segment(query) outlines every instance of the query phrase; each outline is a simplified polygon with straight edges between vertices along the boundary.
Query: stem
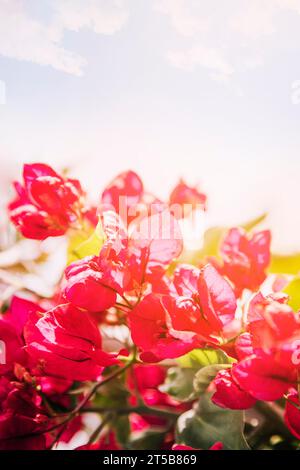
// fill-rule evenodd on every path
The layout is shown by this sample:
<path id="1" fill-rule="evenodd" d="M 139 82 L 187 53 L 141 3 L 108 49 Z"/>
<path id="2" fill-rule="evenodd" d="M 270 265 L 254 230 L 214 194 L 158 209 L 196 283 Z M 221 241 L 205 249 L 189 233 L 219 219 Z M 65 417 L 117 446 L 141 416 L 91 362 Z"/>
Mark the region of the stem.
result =
<path id="1" fill-rule="evenodd" d="M 112 419 L 113 415 L 112 413 L 108 413 L 103 419 L 99 426 L 97 427 L 91 435 L 88 441 L 87 445 L 89 445 L 93 443 L 97 438 L 100 434 L 108 422 Z"/>
<path id="2" fill-rule="evenodd" d="M 67 415 L 66 419 L 59 423 L 57 423 L 50 428 L 32 433 L 25 434 L 18 437 L 30 437 L 47 433 L 55 430 L 56 429 L 66 425 L 81 411 L 91 398 L 97 391 L 101 387 L 106 384 L 110 381 L 122 374 L 135 362 L 136 355 L 136 351 L 134 351 L 134 354 L 130 362 L 128 362 L 123 368 L 119 369 L 100 382 L 97 382 L 79 404 Z M 61 415 L 53 416 L 53 418 L 58 418 L 66 415 Z"/>
<path id="3" fill-rule="evenodd" d="M 145 415 L 154 415 L 159 417 L 163 417 L 171 419 L 177 419 L 180 415 L 180 413 L 161 408 L 151 407 L 144 405 L 133 406 L 135 407 L 113 408 L 109 408 L 95 407 L 83 408 L 80 413 L 90 413 L 88 412 L 97 413 L 110 412 L 114 412 L 119 415 L 124 415 L 134 413 Z"/>
<path id="4" fill-rule="evenodd" d="M 115 372 L 108 376 L 107 378 L 100 382 L 97 382 L 91 389 L 84 399 L 77 406 L 73 411 L 71 414 L 74 416 L 75 415 L 82 409 L 96 392 L 101 387 L 112 380 L 125 372 L 132 365 L 134 361 L 129 361 L 123 368 L 119 369 Z"/>

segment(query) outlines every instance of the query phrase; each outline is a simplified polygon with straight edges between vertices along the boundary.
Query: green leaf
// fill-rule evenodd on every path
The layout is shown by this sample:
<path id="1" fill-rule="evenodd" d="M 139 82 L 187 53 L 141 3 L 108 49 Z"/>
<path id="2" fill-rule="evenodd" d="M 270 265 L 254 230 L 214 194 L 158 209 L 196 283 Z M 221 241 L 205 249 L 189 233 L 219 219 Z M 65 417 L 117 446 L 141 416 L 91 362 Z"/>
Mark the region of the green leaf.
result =
<path id="1" fill-rule="evenodd" d="M 282 274 L 290 274 L 297 275 L 300 271 L 300 253 L 293 253 L 295 254 L 288 255 L 272 254 L 271 261 L 268 271 L 271 273 Z"/>
<path id="2" fill-rule="evenodd" d="M 210 393 L 202 396 L 197 406 L 181 415 L 178 420 L 176 433 L 177 435 L 176 442 L 199 449 L 208 449 L 216 442 L 222 442 L 225 450 L 245 450 L 250 449 L 243 434 L 244 424 L 244 415 L 242 411 L 224 409 L 217 406 L 212 403 Z"/>
<path id="3" fill-rule="evenodd" d="M 207 349 L 195 349 L 187 354 L 180 357 L 177 361 L 179 365 L 183 368 L 189 368 L 198 369 L 204 367 L 208 365 L 221 364 L 231 364 L 235 362 L 235 360 L 229 356 L 223 351 L 219 349 L 205 348 Z"/>
<path id="4" fill-rule="evenodd" d="M 197 254 L 198 259 L 214 256 L 218 258 L 220 257 L 219 250 L 220 245 L 222 240 L 226 234 L 228 229 L 227 227 L 211 227 L 205 231 L 203 239 L 203 247 Z"/>
<path id="5" fill-rule="evenodd" d="M 70 263 L 88 256 L 94 255 L 98 255 L 102 246 L 104 242 L 104 236 L 100 222 L 99 222 L 94 232 L 89 229 L 86 231 L 78 231 L 71 237 L 69 241 L 67 261 L 69 265 Z"/>
<path id="6" fill-rule="evenodd" d="M 197 370 L 191 368 L 189 369 L 185 369 L 177 367 L 173 367 L 168 370 L 166 378 L 164 384 L 159 387 L 159 390 L 170 395 L 171 396 L 180 401 L 189 401 L 195 399 L 194 392 L 193 383 L 195 375 Z"/>
<path id="7" fill-rule="evenodd" d="M 209 365 L 202 368 L 196 373 L 193 381 L 194 395 L 198 396 L 206 392 L 207 388 L 214 379 L 220 370 L 223 370 L 232 366 L 228 364 L 215 364 L 213 365 Z"/>
<path id="8" fill-rule="evenodd" d="M 288 303 L 294 311 L 298 311 L 300 308 L 300 277 L 296 277 L 285 287 L 284 292 L 289 295 L 289 299 Z"/>
<path id="9" fill-rule="evenodd" d="M 219 370 L 229 367 L 236 361 L 221 350 L 208 348 L 206 349 L 196 349 L 178 359 L 177 362 L 180 367 L 173 367 L 168 370 L 167 376 L 165 382 L 158 388 L 163 392 L 167 393 L 179 401 L 190 401 L 195 399 L 199 394 L 204 392 Z"/>
<path id="10" fill-rule="evenodd" d="M 127 446 L 128 450 L 156 450 L 160 448 L 166 436 L 166 432 L 164 428 L 164 430 L 148 430 L 140 432 L 132 433 L 131 437 Z"/>
<path id="11" fill-rule="evenodd" d="M 248 232 L 252 230 L 265 220 L 268 214 L 266 213 L 264 213 L 259 216 L 249 221 L 242 225 L 242 229 L 243 228 Z"/>
<path id="12" fill-rule="evenodd" d="M 128 390 L 126 385 L 124 376 L 120 376 L 115 378 L 111 380 L 106 384 L 103 385 L 96 394 L 93 401 L 93 406 L 101 408 L 119 408 L 126 407 L 128 403 L 128 399 L 130 394 Z"/>
<path id="13" fill-rule="evenodd" d="M 130 425 L 129 416 L 127 415 L 120 416 L 116 416 L 118 417 L 114 420 L 113 426 L 116 433 L 116 437 L 118 442 L 122 447 L 126 446 L 127 443 L 129 438 L 131 429 Z"/>

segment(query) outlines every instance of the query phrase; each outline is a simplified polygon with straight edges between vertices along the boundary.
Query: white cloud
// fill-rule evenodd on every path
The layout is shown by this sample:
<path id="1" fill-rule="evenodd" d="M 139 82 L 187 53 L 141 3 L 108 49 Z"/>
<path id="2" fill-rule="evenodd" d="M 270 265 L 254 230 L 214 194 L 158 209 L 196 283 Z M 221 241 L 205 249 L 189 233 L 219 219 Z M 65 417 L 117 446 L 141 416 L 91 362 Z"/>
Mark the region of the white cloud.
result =
<path id="1" fill-rule="evenodd" d="M 234 72 L 242 66 L 246 69 L 256 68 L 264 64 L 265 59 L 276 45 L 276 33 L 285 26 L 282 17 L 282 11 L 288 11 L 294 14 L 300 14 L 300 0 L 227 0 L 223 2 L 212 0 L 209 3 L 205 0 L 156 0 L 155 9 L 167 16 L 172 27 L 181 37 L 181 44 L 168 49 L 166 53 L 167 60 L 174 66 L 187 70 L 191 70 L 198 66 L 209 70 L 212 78 L 228 78 L 234 75 Z"/>
<path id="2" fill-rule="evenodd" d="M 199 65 L 207 69 L 211 72 L 211 77 L 218 80 L 226 80 L 233 73 L 233 69 L 229 63 L 227 63 L 216 49 L 201 46 L 199 45 L 185 51 L 169 51 L 167 56 L 170 63 L 175 66 L 187 70 L 193 70 L 195 66 Z"/>
<path id="3" fill-rule="evenodd" d="M 125 2 L 121 0 L 54 0 L 53 5 L 64 28 L 75 31 L 78 31 L 83 28 L 87 28 L 91 29 L 98 34 L 113 34 L 121 29 L 128 19 L 128 11 L 124 8 Z"/>
<path id="4" fill-rule="evenodd" d="M 99 34 L 112 34 L 120 29 L 126 23 L 127 15 L 122 2 L 115 0 L 108 1 L 104 0 L 63 0 L 50 2 L 53 14 L 51 20 L 47 24 L 41 19 L 32 18 L 25 0 L 0 0 L 0 55 L 10 58 L 27 61 L 42 65 L 48 65 L 58 70 L 78 76 L 82 75 L 86 62 L 85 58 L 72 51 L 63 48 L 63 35 L 66 30 L 78 31 L 83 28 L 89 28 Z"/>
<path id="5" fill-rule="evenodd" d="M 181 34 L 185 36 L 192 36 L 198 32 L 205 31 L 209 28 L 209 19 L 202 14 L 203 9 L 200 0 L 158 0 L 155 4 L 155 9 L 160 12 L 170 17 L 173 27 Z"/>
<path id="6" fill-rule="evenodd" d="M 274 34 L 276 30 L 274 22 L 274 16 L 278 8 L 275 0 L 251 0 L 251 2 L 247 2 L 243 4 L 241 9 L 237 13 L 233 15 L 229 22 L 229 27 L 238 32 L 252 39 L 256 39 L 262 36 Z"/>

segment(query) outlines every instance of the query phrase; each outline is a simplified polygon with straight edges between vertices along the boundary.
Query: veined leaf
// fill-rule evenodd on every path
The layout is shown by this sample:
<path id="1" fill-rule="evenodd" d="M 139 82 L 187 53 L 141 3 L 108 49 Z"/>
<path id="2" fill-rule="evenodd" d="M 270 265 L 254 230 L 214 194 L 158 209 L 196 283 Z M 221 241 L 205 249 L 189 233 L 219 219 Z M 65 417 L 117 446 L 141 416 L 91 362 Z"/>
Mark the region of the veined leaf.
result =
<path id="1" fill-rule="evenodd" d="M 207 349 L 195 349 L 189 353 L 179 358 L 177 361 L 181 367 L 186 368 L 200 369 L 201 368 L 209 365 L 220 364 L 231 364 L 236 361 L 229 356 L 223 351 L 219 349 L 205 348 Z"/>
<path id="2" fill-rule="evenodd" d="M 199 449 L 209 449 L 215 442 L 222 442 L 223 446 L 225 450 L 248 450 L 249 448 L 243 433 L 244 425 L 244 415 L 242 411 L 224 409 L 215 405 L 212 403 L 210 394 L 206 394 L 201 397 L 196 407 L 182 414 L 177 421 L 176 442 Z"/>
<path id="3" fill-rule="evenodd" d="M 159 387 L 159 390 L 163 392 L 168 394 L 178 400 L 183 402 L 188 401 L 195 399 L 194 388 L 193 384 L 195 376 L 197 370 L 191 368 L 187 369 L 183 369 L 179 367 L 173 367 L 168 370 L 166 378 L 164 384 Z"/>
<path id="4" fill-rule="evenodd" d="M 216 364 L 212 365 L 209 365 L 202 368 L 195 374 L 193 382 L 194 396 L 198 396 L 206 392 L 207 389 L 210 384 L 215 378 L 219 371 L 228 368 L 232 366 L 229 364 Z"/>
<path id="5" fill-rule="evenodd" d="M 126 448 L 130 450 L 156 450 L 160 448 L 165 438 L 166 434 L 165 429 L 161 430 L 157 429 L 158 430 L 148 430 L 137 432 L 132 433 L 129 441 L 127 444 Z"/>
<path id="6" fill-rule="evenodd" d="M 167 393 L 176 399 L 184 402 L 193 400 L 202 393 L 204 393 L 211 382 L 219 370 L 229 367 L 236 361 L 220 349 L 196 349 L 176 360 L 180 367 L 173 367 L 169 369 L 165 382 L 158 388 L 163 392 Z"/>

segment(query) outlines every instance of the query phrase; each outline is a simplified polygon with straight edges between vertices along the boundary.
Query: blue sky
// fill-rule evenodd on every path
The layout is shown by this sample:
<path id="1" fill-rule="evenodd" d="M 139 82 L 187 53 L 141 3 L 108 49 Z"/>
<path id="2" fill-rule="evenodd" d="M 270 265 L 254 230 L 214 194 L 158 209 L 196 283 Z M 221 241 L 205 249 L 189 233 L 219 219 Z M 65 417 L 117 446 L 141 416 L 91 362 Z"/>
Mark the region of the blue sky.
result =
<path id="1" fill-rule="evenodd" d="M 275 247 L 288 250 L 300 248 L 300 216 L 298 212 L 300 163 L 300 106 L 298 96 L 300 73 L 300 0 L 95 0 L 0 0 L 0 78 L 6 87 L 6 102 L 0 106 L 0 149 L 2 194 L 7 192 L 7 182 L 20 168 L 20 162 L 42 160 L 58 167 L 70 166 L 74 175 L 80 176 L 96 197 L 105 183 L 118 172 L 130 167 L 141 173 L 147 186 L 163 196 L 181 175 L 193 184 L 199 181 L 208 194 L 211 222 L 236 224 L 265 210 L 270 212 L 269 225 L 275 230 L 274 241 Z"/>

